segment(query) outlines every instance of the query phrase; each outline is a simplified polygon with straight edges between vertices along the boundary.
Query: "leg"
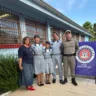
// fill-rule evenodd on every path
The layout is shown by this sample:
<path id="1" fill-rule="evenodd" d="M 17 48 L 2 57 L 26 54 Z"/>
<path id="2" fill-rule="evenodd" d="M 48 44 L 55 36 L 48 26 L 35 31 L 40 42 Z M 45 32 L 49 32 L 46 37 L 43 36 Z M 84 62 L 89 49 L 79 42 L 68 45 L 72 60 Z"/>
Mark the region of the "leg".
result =
<path id="1" fill-rule="evenodd" d="M 48 79 L 49 75 L 50 74 L 46 74 L 46 84 L 48 84 L 49 78 Z"/>
<path id="2" fill-rule="evenodd" d="M 34 71 L 34 67 L 35 66 L 31 65 L 30 70 L 31 70 L 32 78 L 32 85 L 33 85 L 34 73 L 33 69 Z"/>
<path id="3" fill-rule="evenodd" d="M 46 74 L 46 81 L 48 81 L 48 74 Z"/>
<path id="4" fill-rule="evenodd" d="M 64 56 L 63 58 L 64 62 L 63 60 L 64 64 L 64 82 L 63 80 L 62 84 L 66 84 L 67 82 L 68 70 L 68 65 L 69 61 L 68 63 L 68 57 Z"/>
<path id="5" fill-rule="evenodd" d="M 31 67 L 32 69 L 32 65 L 27 64 L 23 63 L 22 65 L 24 69 L 21 71 L 25 74 L 24 75 L 25 86 L 31 86 L 33 83 L 33 73 Z"/>
<path id="6" fill-rule="evenodd" d="M 63 60 L 64 64 L 64 78 L 67 78 L 68 74 L 68 65 L 69 67 L 68 61 L 68 57 L 64 56 L 64 60 L 63 58 L 64 62 Z"/>
<path id="7" fill-rule="evenodd" d="M 25 85 L 27 89 L 27 90 L 34 91 L 35 90 L 32 85 L 33 85 L 33 66 L 30 64 L 26 64 L 24 63 L 22 64 L 24 69 L 22 70 L 24 77 Z"/>
<path id="8" fill-rule="evenodd" d="M 48 83 L 51 84 L 50 79 L 51 74 L 48 74 Z"/>
<path id="9" fill-rule="evenodd" d="M 62 56 L 61 55 L 57 55 L 56 59 L 57 61 L 59 73 L 59 79 L 62 80 Z"/>
<path id="10" fill-rule="evenodd" d="M 75 60 L 75 56 L 71 56 L 70 59 L 70 64 L 71 74 L 72 78 L 75 78 L 75 67 L 76 65 Z"/>
<path id="11" fill-rule="evenodd" d="M 43 83 L 43 73 L 41 73 L 40 76 L 40 81 L 43 87 L 44 84 Z"/>
<path id="12" fill-rule="evenodd" d="M 55 56 L 52 56 L 53 66 L 53 68 L 54 72 L 52 73 L 53 77 L 53 79 L 56 79 L 56 60 Z"/>
<path id="13" fill-rule="evenodd" d="M 76 66 L 75 61 L 75 56 L 71 56 L 70 59 L 70 66 L 72 79 L 72 84 L 76 86 L 77 86 L 77 83 L 75 79 L 75 64 Z"/>
<path id="14" fill-rule="evenodd" d="M 40 79 L 40 74 L 37 74 L 37 80 L 39 86 L 41 84 Z"/>

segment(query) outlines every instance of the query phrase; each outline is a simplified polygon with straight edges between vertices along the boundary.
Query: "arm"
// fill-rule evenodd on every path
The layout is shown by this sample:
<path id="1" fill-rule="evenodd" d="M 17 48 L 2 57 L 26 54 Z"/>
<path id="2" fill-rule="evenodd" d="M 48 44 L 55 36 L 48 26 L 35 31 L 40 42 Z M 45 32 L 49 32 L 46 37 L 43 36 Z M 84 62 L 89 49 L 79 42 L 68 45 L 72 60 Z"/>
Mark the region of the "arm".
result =
<path id="1" fill-rule="evenodd" d="M 43 48 L 43 56 L 45 52 L 45 48 Z"/>
<path id="2" fill-rule="evenodd" d="M 50 55 L 52 55 L 52 50 L 50 46 Z"/>
<path id="3" fill-rule="evenodd" d="M 45 45 L 44 47 L 41 43 L 40 45 L 42 50 L 43 56 L 45 51 Z"/>
<path id="4" fill-rule="evenodd" d="M 34 46 L 32 45 L 31 44 L 31 48 L 34 56 L 35 53 L 34 50 Z"/>
<path id="5" fill-rule="evenodd" d="M 22 70 L 23 70 L 22 63 L 22 58 L 19 58 L 18 62 L 19 66 L 19 69 Z"/>
<path id="6" fill-rule="evenodd" d="M 20 47 L 18 51 L 18 56 L 19 60 L 18 58 L 19 69 L 22 70 L 23 70 L 22 64 L 23 52 L 22 48 Z"/>

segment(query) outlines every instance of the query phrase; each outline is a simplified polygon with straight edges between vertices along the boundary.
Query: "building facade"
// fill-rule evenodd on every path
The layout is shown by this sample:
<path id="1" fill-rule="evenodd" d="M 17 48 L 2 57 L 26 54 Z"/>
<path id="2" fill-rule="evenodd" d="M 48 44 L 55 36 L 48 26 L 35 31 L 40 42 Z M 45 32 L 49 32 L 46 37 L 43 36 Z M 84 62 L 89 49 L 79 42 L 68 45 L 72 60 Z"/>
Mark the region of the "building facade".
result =
<path id="1" fill-rule="evenodd" d="M 28 36 L 31 38 L 31 42 L 33 42 L 33 38 L 35 34 L 36 34 L 40 35 L 41 39 L 41 43 L 43 43 L 47 40 L 51 41 L 52 39 L 52 32 L 58 32 L 59 36 L 60 34 L 60 39 L 64 38 L 63 37 L 64 32 L 68 29 L 72 31 L 73 37 L 74 38 L 81 42 L 82 41 L 89 41 L 89 39 L 91 36 L 86 30 L 68 18 L 46 3 L 44 1 L 40 0 L 0 0 L 0 54 L 7 54 L 12 53 L 16 54 L 19 47 L 22 43 L 22 38 L 26 36 Z"/>

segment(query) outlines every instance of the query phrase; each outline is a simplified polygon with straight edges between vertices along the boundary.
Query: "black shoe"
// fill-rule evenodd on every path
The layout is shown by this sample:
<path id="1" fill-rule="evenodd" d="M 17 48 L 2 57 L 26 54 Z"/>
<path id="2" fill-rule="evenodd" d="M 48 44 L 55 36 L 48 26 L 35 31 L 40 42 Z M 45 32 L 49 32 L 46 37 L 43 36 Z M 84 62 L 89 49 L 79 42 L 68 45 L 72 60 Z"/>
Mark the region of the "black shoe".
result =
<path id="1" fill-rule="evenodd" d="M 48 84 L 49 84 L 49 81 L 47 79 L 45 83 Z"/>
<path id="2" fill-rule="evenodd" d="M 43 82 L 42 84 L 41 82 L 41 86 L 44 86 Z"/>
<path id="3" fill-rule="evenodd" d="M 68 82 L 66 77 L 63 82 L 62 83 L 62 84 L 66 84 Z"/>
<path id="4" fill-rule="evenodd" d="M 38 76 L 35 74 L 32 76 L 35 78 Z"/>
<path id="5" fill-rule="evenodd" d="M 48 84 L 51 84 L 51 82 L 48 82 Z"/>
<path id="6" fill-rule="evenodd" d="M 60 80 L 60 84 L 63 84 L 63 80 Z"/>
<path id="7" fill-rule="evenodd" d="M 56 83 L 56 79 L 53 79 L 52 83 Z"/>
<path id="8" fill-rule="evenodd" d="M 72 84 L 76 86 L 78 85 L 75 79 L 76 78 L 72 78 Z"/>
<path id="9" fill-rule="evenodd" d="M 39 84 L 37 85 L 41 87 L 42 85 L 43 84 Z"/>

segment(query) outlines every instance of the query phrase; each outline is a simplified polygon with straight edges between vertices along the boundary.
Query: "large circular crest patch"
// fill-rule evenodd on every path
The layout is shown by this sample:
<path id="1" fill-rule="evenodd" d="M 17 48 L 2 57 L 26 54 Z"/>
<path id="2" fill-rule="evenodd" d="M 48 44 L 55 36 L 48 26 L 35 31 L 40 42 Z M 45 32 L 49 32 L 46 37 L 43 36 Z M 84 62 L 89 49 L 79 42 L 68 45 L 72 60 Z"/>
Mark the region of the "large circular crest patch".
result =
<path id="1" fill-rule="evenodd" d="M 77 53 L 76 60 L 77 58 L 78 62 L 83 63 L 89 63 L 93 60 L 95 56 L 95 52 L 93 48 L 91 46 L 85 45 L 83 46 L 81 46 L 78 51 Z"/>

